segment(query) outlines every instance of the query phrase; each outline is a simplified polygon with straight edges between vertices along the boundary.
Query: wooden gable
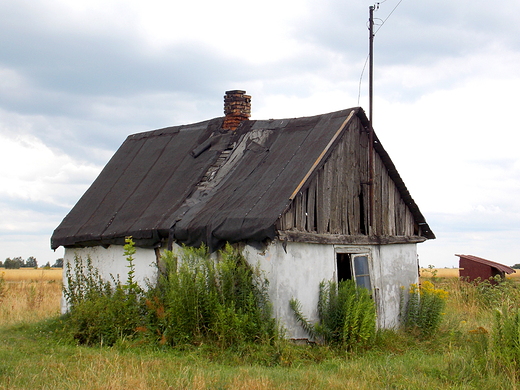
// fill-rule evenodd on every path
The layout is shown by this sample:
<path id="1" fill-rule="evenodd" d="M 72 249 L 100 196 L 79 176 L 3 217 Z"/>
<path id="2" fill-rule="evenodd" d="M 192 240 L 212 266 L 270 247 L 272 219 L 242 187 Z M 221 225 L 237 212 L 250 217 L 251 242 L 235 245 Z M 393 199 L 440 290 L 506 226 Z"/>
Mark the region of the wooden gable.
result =
<path id="1" fill-rule="evenodd" d="M 373 206 L 373 213 L 370 212 L 369 155 L 369 133 L 360 119 L 356 115 L 351 121 L 328 156 L 310 178 L 307 185 L 297 194 L 288 208 L 278 221 L 277 226 L 281 238 L 297 241 L 316 242 L 347 243 L 421 242 L 427 239 L 420 236 L 420 230 L 410 209 L 403 198 L 400 190 L 390 175 L 389 168 L 379 153 L 374 153 Z"/>

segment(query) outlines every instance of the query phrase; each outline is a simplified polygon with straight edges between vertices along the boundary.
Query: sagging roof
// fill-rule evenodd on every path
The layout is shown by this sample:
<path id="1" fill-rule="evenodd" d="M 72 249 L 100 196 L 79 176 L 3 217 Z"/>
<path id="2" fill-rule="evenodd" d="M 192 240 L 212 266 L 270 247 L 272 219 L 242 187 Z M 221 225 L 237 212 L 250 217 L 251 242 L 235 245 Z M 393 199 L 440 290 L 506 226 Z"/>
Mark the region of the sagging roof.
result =
<path id="1" fill-rule="evenodd" d="M 51 239 L 51 247 L 122 244 L 125 236 L 132 236 L 138 246 L 155 246 L 166 239 L 197 246 L 204 242 L 213 249 L 226 242 L 257 241 L 274 238 L 276 234 L 275 223 L 290 203 L 290 197 L 341 126 L 356 114 L 366 125 L 368 121 L 361 107 L 309 117 L 275 120 L 245 120 L 234 133 L 221 130 L 222 117 L 190 125 L 173 127 L 132 135 L 128 137 L 91 186 L 55 231 Z M 410 195 L 388 155 L 376 138 L 375 149 L 385 165 L 426 238 L 436 238 Z M 226 159 L 222 165 L 223 155 Z"/>
<path id="2" fill-rule="evenodd" d="M 510 267 L 507 266 L 502 264 L 485 259 L 471 255 L 456 254 L 455 256 L 457 256 L 461 259 L 466 259 L 472 261 L 489 266 L 495 268 L 500 271 L 509 274 L 515 273 L 516 271 Z"/>

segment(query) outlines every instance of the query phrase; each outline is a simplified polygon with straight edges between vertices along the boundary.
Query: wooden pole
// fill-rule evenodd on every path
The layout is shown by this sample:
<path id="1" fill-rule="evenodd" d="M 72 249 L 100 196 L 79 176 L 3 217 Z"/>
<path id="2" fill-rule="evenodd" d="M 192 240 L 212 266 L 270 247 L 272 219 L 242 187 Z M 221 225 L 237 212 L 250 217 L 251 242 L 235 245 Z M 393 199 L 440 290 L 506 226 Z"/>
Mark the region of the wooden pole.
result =
<path id="1" fill-rule="evenodd" d="M 373 230 L 374 210 L 374 141 L 373 118 L 373 58 L 374 24 L 373 13 L 376 6 L 370 6 L 369 9 L 369 149 L 368 153 L 369 173 L 369 205 L 368 226 L 369 224 L 368 234 L 374 234 Z"/>

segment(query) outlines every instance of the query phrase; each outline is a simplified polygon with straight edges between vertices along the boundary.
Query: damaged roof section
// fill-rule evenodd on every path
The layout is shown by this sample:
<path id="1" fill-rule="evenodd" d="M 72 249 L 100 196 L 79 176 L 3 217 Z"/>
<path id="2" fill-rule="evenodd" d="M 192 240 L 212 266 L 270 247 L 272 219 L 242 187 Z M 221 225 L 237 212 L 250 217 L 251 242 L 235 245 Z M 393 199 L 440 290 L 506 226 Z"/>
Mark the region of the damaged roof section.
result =
<path id="1" fill-rule="evenodd" d="M 259 242 L 276 237 L 276 222 L 289 206 L 295 190 L 299 189 L 321 154 L 329 147 L 339 129 L 352 118 L 367 122 L 366 116 L 360 107 L 316 116 L 279 120 L 245 121 L 234 131 L 222 130 L 223 117 L 191 125 L 172 127 L 129 136 L 91 186 L 55 231 L 51 240 L 51 247 L 122 244 L 125 236 L 132 236 L 139 246 L 156 246 L 168 240 L 195 246 L 205 243 L 213 250 L 226 242 L 253 241 Z M 434 236 L 383 148 L 378 142 L 376 149 L 418 224 L 423 226 L 423 236 L 430 239 Z"/>

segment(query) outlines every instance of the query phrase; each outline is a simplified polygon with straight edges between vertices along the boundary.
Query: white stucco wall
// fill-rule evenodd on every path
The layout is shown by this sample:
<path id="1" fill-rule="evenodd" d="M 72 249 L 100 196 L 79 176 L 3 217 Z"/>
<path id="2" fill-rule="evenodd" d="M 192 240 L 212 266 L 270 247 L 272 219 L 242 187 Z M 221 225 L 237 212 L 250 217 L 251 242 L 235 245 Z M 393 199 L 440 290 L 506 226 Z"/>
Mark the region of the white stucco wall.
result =
<path id="1" fill-rule="evenodd" d="M 317 307 L 320 281 L 337 279 L 336 253 L 367 253 L 369 257 L 369 264 L 372 286 L 378 309 L 378 327 L 393 328 L 398 325 L 399 318 L 401 286 L 407 286 L 418 281 L 416 244 L 401 244 L 381 246 L 325 245 L 287 242 L 285 252 L 281 242 L 275 241 L 263 252 L 248 245 L 243 251 L 251 264 L 259 263 L 270 283 L 270 294 L 275 315 L 285 329 L 287 338 L 307 338 L 307 334 L 296 321 L 289 305 L 290 298 L 296 298 L 301 302 L 304 315 L 312 322 L 317 322 Z"/>
<path id="2" fill-rule="evenodd" d="M 399 244 L 379 246 L 371 245 L 356 246 L 352 245 L 327 245 L 287 242 L 285 251 L 281 241 L 273 241 L 265 250 L 261 251 L 251 246 L 245 246 L 243 252 L 249 263 L 254 266 L 259 264 L 269 282 L 269 292 L 273 307 L 274 314 L 286 331 L 286 338 L 308 338 L 307 334 L 296 321 L 289 305 L 290 298 L 296 298 L 301 302 L 304 315 L 313 322 L 317 322 L 317 307 L 320 282 L 326 280 L 337 280 L 336 252 L 353 253 L 367 253 L 369 257 L 370 276 L 373 292 L 378 308 L 378 326 L 384 328 L 395 328 L 398 324 L 401 285 L 407 287 L 412 283 L 418 283 L 418 270 L 416 244 Z M 123 247 L 113 245 L 105 249 L 101 247 L 65 249 L 64 263 L 73 262 L 76 254 L 85 260 L 90 256 L 93 266 L 98 269 L 105 280 L 111 280 L 111 274 L 125 283 L 128 270 Z M 155 281 L 157 272 L 155 251 L 151 249 L 136 248 L 135 261 L 136 280 L 142 287 L 146 287 L 146 280 Z M 62 300 L 62 313 L 68 309 Z"/>
<path id="3" fill-rule="evenodd" d="M 372 273 L 374 282 L 374 286 L 378 289 L 376 293 L 376 298 L 378 305 L 378 326 L 382 328 L 396 328 L 399 324 L 399 313 L 400 309 L 401 287 L 407 288 L 413 283 L 418 283 L 419 274 L 416 244 L 395 244 L 389 245 L 373 246 L 373 252 Z"/>

